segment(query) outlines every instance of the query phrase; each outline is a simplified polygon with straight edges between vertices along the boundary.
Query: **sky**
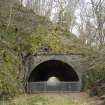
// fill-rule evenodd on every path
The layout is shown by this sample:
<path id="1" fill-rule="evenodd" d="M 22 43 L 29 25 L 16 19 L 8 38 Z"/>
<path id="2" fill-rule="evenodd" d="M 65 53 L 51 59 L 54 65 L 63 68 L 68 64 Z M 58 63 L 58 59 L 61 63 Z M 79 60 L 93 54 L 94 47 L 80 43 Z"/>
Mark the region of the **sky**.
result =
<path id="1" fill-rule="evenodd" d="M 81 21 L 79 16 L 80 12 L 80 9 L 79 8 L 75 11 L 76 21 L 79 25 Z M 77 27 L 74 27 L 72 33 L 76 35 L 78 38 L 79 34 Z M 86 7 L 87 5 L 87 3 L 91 1 L 89 0 L 79 0 L 82 1 L 85 3 Z M 52 13 L 51 20 L 53 20 L 53 16 L 54 16 L 55 9 L 53 9 Z M 23 5 L 26 6 L 26 0 L 23 0 Z"/>
<path id="2" fill-rule="evenodd" d="M 80 11 L 81 11 L 79 7 L 75 12 L 76 20 L 76 21 L 79 25 L 81 22 L 80 15 Z M 74 27 L 72 33 L 74 33 L 78 38 L 79 34 L 77 27 Z M 88 6 L 90 6 L 86 4 L 89 4 L 90 0 L 81 0 L 79 1 L 84 1 L 84 5 L 85 7 Z"/>

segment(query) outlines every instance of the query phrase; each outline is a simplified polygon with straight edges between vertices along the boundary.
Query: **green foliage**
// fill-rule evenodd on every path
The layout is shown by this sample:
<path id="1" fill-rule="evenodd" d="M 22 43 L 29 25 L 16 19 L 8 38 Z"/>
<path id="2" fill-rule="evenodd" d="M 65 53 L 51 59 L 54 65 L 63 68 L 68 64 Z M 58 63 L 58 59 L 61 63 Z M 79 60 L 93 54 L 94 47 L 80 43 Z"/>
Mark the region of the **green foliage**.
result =
<path id="1" fill-rule="evenodd" d="M 60 24 L 53 24 L 43 17 L 35 15 L 33 11 L 29 10 L 26 10 L 28 9 L 17 4 L 13 5 L 12 10 L 11 22 L 8 28 L 7 29 L 8 20 L 10 19 L 9 14 L 10 16 L 10 3 L 9 3 L 5 0 L 6 1 L 2 0 L 0 2 L 0 99 L 4 97 L 6 97 L 13 96 L 19 92 L 19 88 L 20 82 L 17 77 L 19 76 L 19 69 L 20 65 L 22 65 L 24 58 L 21 58 L 28 54 L 52 53 L 57 53 L 57 54 L 61 53 L 64 54 L 75 53 L 73 54 L 83 53 L 84 55 L 85 61 L 83 60 L 88 66 L 88 70 L 84 75 L 84 89 L 91 88 L 96 81 L 99 80 L 104 79 L 105 71 L 105 54 L 104 50 L 99 52 L 99 51 L 85 47 L 83 46 L 85 45 L 81 45 L 81 41 L 75 36 L 69 32 L 67 31 L 67 27 Z"/>
<path id="2" fill-rule="evenodd" d="M 11 97 L 15 95 L 18 91 L 19 90 L 18 87 L 19 83 L 16 77 L 17 77 L 17 71 L 16 71 L 18 66 L 18 62 L 19 62 L 16 56 L 8 50 L 6 49 L 1 49 L 0 52 L 0 59 L 1 57 L 0 64 L 0 99 L 5 98 L 9 98 L 11 95 Z"/>
<path id="3" fill-rule="evenodd" d="M 85 50 L 85 58 L 84 62 L 85 62 L 87 66 L 88 64 L 88 71 L 86 71 L 86 74 L 85 72 L 83 79 L 84 77 L 84 89 L 90 89 L 99 81 L 100 81 L 104 80 L 105 82 L 105 51 L 103 50 L 99 51 L 96 49 L 87 49 L 89 50 Z"/>
<path id="4" fill-rule="evenodd" d="M 40 50 L 46 48 L 50 49 L 49 50 L 48 53 L 79 53 L 81 52 L 80 43 L 79 39 L 78 39 L 70 33 L 61 28 L 60 26 L 56 25 L 39 25 L 36 29 L 31 36 L 32 50 L 33 53 L 40 53 Z"/>
<path id="5" fill-rule="evenodd" d="M 20 81 L 19 77 L 22 69 L 24 58 L 27 54 L 44 53 L 42 52 L 47 53 L 71 53 L 75 52 L 79 53 L 80 51 L 79 46 L 80 48 L 80 41 L 74 36 L 65 29 L 65 27 L 53 24 L 43 17 L 36 15 L 35 14 L 33 11 L 29 10 L 27 10 L 27 8 L 21 6 L 13 0 L 7 1 L 9 0 L 0 0 L 0 100 L 5 97 L 6 98 L 14 96 L 19 92 Z M 47 51 L 44 50 L 47 48 Z M 79 49 L 78 51 L 76 50 Z"/>

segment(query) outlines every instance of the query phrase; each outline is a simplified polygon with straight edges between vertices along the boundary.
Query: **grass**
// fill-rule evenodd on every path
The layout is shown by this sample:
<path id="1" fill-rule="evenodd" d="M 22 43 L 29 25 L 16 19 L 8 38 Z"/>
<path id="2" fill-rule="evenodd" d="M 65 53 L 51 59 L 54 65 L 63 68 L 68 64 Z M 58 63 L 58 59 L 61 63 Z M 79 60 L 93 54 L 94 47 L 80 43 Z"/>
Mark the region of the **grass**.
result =
<path id="1" fill-rule="evenodd" d="M 11 102 L 13 103 L 4 102 L 0 103 L 0 105 L 90 105 L 89 102 L 84 99 L 84 97 L 82 98 L 83 97 L 78 97 L 78 95 L 73 94 L 75 95 L 69 94 L 71 95 L 65 94 L 67 95 L 61 94 L 38 94 L 34 95 L 26 96 L 21 96 L 17 98 L 16 98 Z"/>
<path id="2" fill-rule="evenodd" d="M 32 96 L 24 100 L 20 101 L 14 101 L 15 105 L 46 105 L 45 102 L 46 104 L 48 100 L 47 99 L 47 98 L 40 96 Z"/>
<path id="3" fill-rule="evenodd" d="M 13 105 L 15 104 L 9 101 L 0 101 L 0 105 Z"/>

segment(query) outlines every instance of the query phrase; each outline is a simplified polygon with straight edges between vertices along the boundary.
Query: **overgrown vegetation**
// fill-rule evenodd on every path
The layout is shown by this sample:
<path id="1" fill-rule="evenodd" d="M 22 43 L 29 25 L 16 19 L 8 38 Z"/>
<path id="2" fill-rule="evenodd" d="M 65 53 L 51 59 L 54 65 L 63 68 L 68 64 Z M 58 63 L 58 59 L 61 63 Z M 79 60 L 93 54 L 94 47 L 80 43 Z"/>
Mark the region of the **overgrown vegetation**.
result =
<path id="1" fill-rule="evenodd" d="M 23 66 L 24 60 L 25 62 L 25 58 L 28 54 L 43 53 L 81 53 L 80 46 L 79 42 L 80 43 L 79 39 L 78 39 L 68 31 L 67 31 L 65 26 L 61 27 L 61 26 L 57 24 L 53 24 L 49 21 L 43 17 L 35 15 L 35 13 L 31 10 L 27 10 L 27 8 L 23 7 L 21 7 L 18 3 L 14 1 L 14 2 L 11 0 L 8 4 L 8 1 L 6 0 L 5 1 L 1 0 L 0 3 L 1 7 L 0 5 L 0 99 L 4 98 L 4 96 L 6 100 L 9 97 L 15 96 L 18 92 L 19 94 L 21 83 L 23 82 L 23 78 L 24 78 L 22 74 Z"/>
<path id="2" fill-rule="evenodd" d="M 37 25 L 41 23 L 42 24 L 47 23 L 47 21 L 42 17 L 35 15 L 32 11 L 20 6 L 17 2 L 10 0 L 11 1 L 5 0 L 1 0 L 0 3 L 0 100 L 2 99 L 6 99 L 10 97 L 12 97 L 19 93 L 20 89 L 19 90 L 22 79 L 21 81 L 20 78 L 19 78 L 22 67 L 23 59 L 23 55 L 24 57 L 26 53 L 30 52 L 30 49 L 31 43 L 27 40 L 30 39 L 30 35 Z M 33 25 L 32 23 L 33 21 Z M 27 50 L 28 52 L 26 52 Z M 34 20 L 35 19 L 37 20 Z"/>
<path id="3" fill-rule="evenodd" d="M 65 27 L 62 27 L 58 25 L 51 25 L 51 24 L 46 26 L 44 25 L 40 25 L 36 28 L 35 32 L 32 33 L 30 37 L 32 38 L 31 40 L 32 46 L 31 44 L 33 52 L 34 53 L 45 53 L 43 52 L 48 53 L 66 53 L 64 54 L 69 53 L 79 53 L 83 52 L 81 50 L 80 42 L 81 43 L 77 37 L 72 34 L 65 29 Z M 44 48 L 46 48 L 47 51 L 46 52 Z"/>
<path id="4" fill-rule="evenodd" d="M 25 78 L 21 74 L 23 69 L 23 65 L 25 60 L 25 57 L 30 54 L 43 53 L 61 53 L 65 54 L 70 53 L 76 53 L 74 54 L 81 53 L 83 56 L 83 62 L 85 62 L 88 67 L 88 71 L 84 71 L 84 78 L 85 76 L 84 83 L 84 90 L 87 89 L 91 89 L 96 82 L 99 81 L 104 81 L 102 82 L 102 86 L 103 88 L 105 85 L 105 55 L 105 50 L 103 46 L 104 42 L 103 43 L 101 49 L 97 48 L 97 46 L 92 46 L 93 40 L 90 45 L 85 43 L 86 41 L 86 37 L 80 37 L 80 39 L 76 37 L 76 36 L 69 32 L 68 27 L 68 16 L 63 17 L 64 11 L 62 13 L 62 18 L 61 20 L 57 18 L 58 22 L 54 24 L 47 19 L 47 15 L 45 19 L 45 17 L 36 15 L 32 10 L 19 4 L 20 3 L 14 0 L 7 1 L 9 0 L 0 0 L 0 100 L 4 98 L 6 99 L 14 96 L 21 92 L 20 88 L 20 84 L 24 81 L 21 79 Z M 105 90 L 105 88 L 101 89 L 98 92 L 104 94 Z M 65 22 L 62 19 L 65 19 L 66 18 Z M 63 8 L 60 7 L 61 11 Z M 59 14 L 60 16 L 60 12 L 59 10 Z M 72 23 L 70 20 L 69 23 L 71 22 Z M 73 13 L 74 9 L 72 12 Z M 73 28 L 72 26 L 71 29 Z"/>
<path id="5" fill-rule="evenodd" d="M 105 50 L 104 49 L 100 51 L 99 51 L 95 49 L 91 49 L 87 51 L 85 50 L 86 51 L 85 54 L 86 54 L 85 56 L 85 60 L 83 60 L 88 66 L 88 72 L 87 70 L 84 74 L 84 77 L 82 78 L 86 78 L 84 80 L 84 87 L 85 91 L 87 89 L 93 89 L 93 91 L 97 91 L 97 95 L 101 95 L 105 94 L 105 56 L 104 58 L 105 54 Z"/>

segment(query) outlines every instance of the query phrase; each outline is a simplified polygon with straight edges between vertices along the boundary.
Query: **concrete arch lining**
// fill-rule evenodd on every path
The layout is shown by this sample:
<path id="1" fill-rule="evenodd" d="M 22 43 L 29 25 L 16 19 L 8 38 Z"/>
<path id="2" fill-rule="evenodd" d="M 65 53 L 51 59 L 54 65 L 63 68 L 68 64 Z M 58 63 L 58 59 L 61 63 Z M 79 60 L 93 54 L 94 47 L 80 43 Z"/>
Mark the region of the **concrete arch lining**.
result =
<path id="1" fill-rule="evenodd" d="M 63 55 L 60 56 L 59 54 L 59 56 L 55 55 L 52 55 L 48 56 L 38 56 L 32 57 L 32 62 L 29 61 L 31 65 L 29 65 L 29 69 L 28 67 L 26 71 L 29 73 L 27 73 L 27 77 L 29 77 L 29 76 L 34 69 L 40 64 L 46 61 L 53 60 L 58 60 L 63 62 L 71 66 L 75 71 L 77 73 L 80 80 L 81 81 L 82 74 L 83 68 L 80 62 L 80 60 L 78 56 Z"/>
<path id="2" fill-rule="evenodd" d="M 39 55 L 35 56 L 31 56 L 30 59 L 32 60 L 28 60 L 27 64 L 29 65 L 26 67 L 26 69 L 27 73 L 26 76 L 28 79 L 34 69 L 38 67 L 38 65 L 42 64 L 44 62 L 52 60 L 59 61 L 64 63 L 68 65 L 73 68 L 73 69 L 76 73 L 79 79 L 79 81 L 76 81 L 75 85 L 79 86 L 78 87 L 77 91 L 78 90 L 80 90 L 82 85 L 82 79 L 81 81 L 82 76 L 82 72 L 83 68 L 81 63 L 80 60 L 80 56 L 70 55 Z M 33 87 L 37 87 L 35 83 L 34 83 L 30 85 Z M 43 87 L 45 84 L 47 83 L 43 84 Z M 68 82 L 71 84 L 73 83 Z M 40 87 L 40 84 L 39 85 Z"/>
<path id="3" fill-rule="evenodd" d="M 48 78 L 56 76 L 54 77 L 57 77 L 59 80 L 64 81 L 70 81 L 68 82 L 73 81 L 80 81 L 79 78 L 79 76 L 78 75 L 72 67 L 66 63 L 58 60 L 49 60 L 47 61 L 46 61 L 42 63 L 39 64 L 31 73 L 29 79 L 29 81 L 33 82 L 34 81 L 38 82 L 41 81 L 47 81 L 48 79 Z"/>

